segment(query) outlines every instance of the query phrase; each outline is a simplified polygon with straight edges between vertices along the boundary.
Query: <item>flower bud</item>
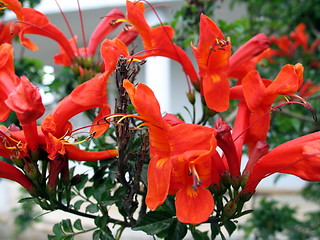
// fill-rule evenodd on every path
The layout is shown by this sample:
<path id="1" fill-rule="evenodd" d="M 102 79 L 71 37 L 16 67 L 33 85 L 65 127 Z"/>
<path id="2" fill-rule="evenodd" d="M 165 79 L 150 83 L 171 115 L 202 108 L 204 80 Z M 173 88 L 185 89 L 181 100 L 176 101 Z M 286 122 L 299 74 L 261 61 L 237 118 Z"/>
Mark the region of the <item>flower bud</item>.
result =
<path id="1" fill-rule="evenodd" d="M 225 172 L 222 176 L 221 174 L 220 180 L 223 185 L 227 188 L 229 188 L 231 183 L 231 176 L 229 171 L 225 171 Z"/>
<path id="2" fill-rule="evenodd" d="M 250 173 L 248 172 L 244 172 L 241 177 L 241 184 L 240 182 L 242 189 L 244 189 L 248 180 Z"/>
<path id="3" fill-rule="evenodd" d="M 236 212 L 237 208 L 237 204 L 235 202 L 231 201 L 228 201 L 223 210 L 223 217 L 226 218 L 226 219 L 231 217 Z"/>
<path id="4" fill-rule="evenodd" d="M 24 170 L 26 174 L 29 179 L 34 180 L 38 178 L 39 177 L 39 173 L 37 168 L 31 163 L 26 163 L 24 167 Z"/>
<path id="5" fill-rule="evenodd" d="M 233 188 L 237 190 L 237 188 L 238 190 L 241 184 L 241 177 L 239 176 L 233 176 L 235 177 L 231 177 L 231 184 Z"/>
<path id="6" fill-rule="evenodd" d="M 191 104 L 194 105 L 196 100 L 195 98 L 195 94 L 193 90 L 190 90 L 187 94 L 188 99 Z"/>

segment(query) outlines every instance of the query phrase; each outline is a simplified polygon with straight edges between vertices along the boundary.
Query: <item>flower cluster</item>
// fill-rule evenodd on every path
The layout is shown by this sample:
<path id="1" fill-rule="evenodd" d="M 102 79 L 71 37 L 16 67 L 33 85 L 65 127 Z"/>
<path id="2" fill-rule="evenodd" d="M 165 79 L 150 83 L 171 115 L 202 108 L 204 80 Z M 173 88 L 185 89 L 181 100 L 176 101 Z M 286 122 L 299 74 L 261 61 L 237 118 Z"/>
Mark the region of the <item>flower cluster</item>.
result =
<path id="1" fill-rule="evenodd" d="M 74 116 L 87 110 L 99 108 L 99 112 L 90 126 L 90 134 L 84 140 L 101 137 L 109 128 L 109 119 L 122 118 L 114 124 L 121 125 L 124 119 L 133 118 L 143 122 L 136 129 L 145 129 L 149 138 L 149 155 L 147 183 L 139 183 L 147 186 L 145 202 L 150 210 L 155 210 L 166 201 L 168 195 L 175 195 L 175 207 L 177 219 L 183 223 L 197 224 L 218 219 L 219 224 L 240 215 L 244 204 L 254 193 L 257 186 L 262 179 L 277 172 L 291 174 L 308 181 L 320 181 L 319 131 L 290 141 L 270 150 L 267 142 L 272 110 L 288 104 L 299 104 L 313 111 L 311 106 L 303 99 L 295 94 L 302 87 L 304 67 L 299 63 L 284 65 L 274 79 L 262 78 L 256 68 L 256 64 L 269 53 L 270 39 L 263 33 L 256 35 L 232 54 L 232 39 L 226 38 L 216 23 L 202 13 L 200 20 L 199 42 L 191 45 L 197 67 L 183 49 L 173 43 L 174 30 L 170 26 L 161 24 L 156 27 L 151 27 L 144 18 L 145 5 L 143 1 L 126 1 L 126 15 L 117 9 L 112 10 L 101 22 L 91 36 L 88 46 L 79 49 L 76 44 L 76 35 L 70 40 L 41 13 L 33 9 L 22 7 L 18 0 L 1 0 L 5 7 L 10 9 L 17 15 L 17 20 L 11 26 L 12 33 L 18 36 L 22 45 L 33 50 L 37 49 L 36 45 L 26 38 L 24 34 L 36 34 L 53 39 L 59 44 L 61 51 L 54 57 L 55 63 L 71 67 L 74 73 L 83 77 L 83 83 L 79 85 L 36 125 L 45 110 L 38 88 L 31 83 L 26 76 L 15 76 L 13 62 L 13 47 L 8 43 L 3 43 L 0 48 L 0 103 L 1 107 L 0 120 L 5 121 L 11 111 L 15 112 L 21 126 L 0 126 L 1 145 L 1 156 L 10 159 L 16 166 L 0 161 L 0 177 L 11 179 L 19 183 L 29 191 L 31 195 L 49 200 L 53 209 L 56 203 L 55 193 L 59 176 L 68 187 L 69 179 L 69 160 L 84 161 L 95 161 L 118 157 L 118 150 L 85 151 L 75 146 L 75 142 L 71 141 L 75 132 L 69 120 Z M 119 61 L 124 59 L 127 67 L 152 56 L 161 56 L 169 58 L 181 64 L 189 87 L 188 99 L 193 106 L 198 92 L 201 96 L 205 116 L 197 123 L 187 123 L 169 113 L 162 115 L 158 101 L 150 88 L 142 83 L 136 85 L 131 77 L 121 79 L 119 88 L 126 90 L 121 96 L 127 96 L 133 106 L 136 113 L 117 112 L 113 114 L 108 104 L 107 85 L 109 78 L 119 67 Z M 142 37 L 143 51 L 139 54 L 131 54 L 127 47 L 138 36 Z M 237 111 L 234 122 L 227 123 L 223 117 L 225 112 L 234 109 L 230 101 L 237 104 Z M 104 39 L 106 35 L 125 22 L 126 26 L 115 39 Z M 101 41 L 100 54 L 104 62 L 94 60 L 95 52 Z M 295 39 L 303 41 L 297 32 L 291 36 Z M 248 156 L 248 163 L 242 164 L 244 154 Z M 288 101 L 278 101 L 282 95 Z M 45 167 L 39 171 L 39 162 Z"/>

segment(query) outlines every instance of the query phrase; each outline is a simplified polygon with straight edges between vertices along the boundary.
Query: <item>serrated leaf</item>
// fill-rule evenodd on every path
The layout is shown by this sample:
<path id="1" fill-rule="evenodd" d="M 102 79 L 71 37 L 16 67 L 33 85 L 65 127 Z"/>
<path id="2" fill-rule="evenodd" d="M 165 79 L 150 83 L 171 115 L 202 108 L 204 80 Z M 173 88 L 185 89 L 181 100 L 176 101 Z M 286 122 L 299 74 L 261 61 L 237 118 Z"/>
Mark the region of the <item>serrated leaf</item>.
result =
<path id="1" fill-rule="evenodd" d="M 170 214 L 169 216 L 167 212 L 157 211 L 151 211 L 146 214 L 142 219 L 140 223 L 133 227 L 132 230 L 139 231 L 143 231 L 147 233 L 149 235 L 153 235 L 157 234 L 166 229 L 170 227 L 170 226 L 174 220 Z"/>
<path id="2" fill-rule="evenodd" d="M 65 219 L 63 220 L 62 220 L 61 224 L 64 231 L 65 232 L 69 233 L 73 233 L 74 232 L 73 229 L 72 224 L 70 219 Z"/>
<path id="3" fill-rule="evenodd" d="M 99 211 L 99 209 L 97 205 L 95 204 L 91 204 L 87 206 L 85 211 L 91 213 L 95 213 Z"/>
<path id="4" fill-rule="evenodd" d="M 73 204 L 75 210 L 79 210 L 81 207 L 81 205 L 86 201 L 83 200 L 79 200 L 75 202 L 74 205 Z"/>
<path id="5" fill-rule="evenodd" d="M 79 230 L 80 231 L 84 230 L 83 229 L 81 221 L 81 219 L 77 219 L 74 223 L 73 225 L 75 229 Z"/>
<path id="6" fill-rule="evenodd" d="M 236 229 L 237 228 L 235 223 L 231 221 L 226 221 L 224 224 L 225 227 L 230 237 L 232 234 Z"/>

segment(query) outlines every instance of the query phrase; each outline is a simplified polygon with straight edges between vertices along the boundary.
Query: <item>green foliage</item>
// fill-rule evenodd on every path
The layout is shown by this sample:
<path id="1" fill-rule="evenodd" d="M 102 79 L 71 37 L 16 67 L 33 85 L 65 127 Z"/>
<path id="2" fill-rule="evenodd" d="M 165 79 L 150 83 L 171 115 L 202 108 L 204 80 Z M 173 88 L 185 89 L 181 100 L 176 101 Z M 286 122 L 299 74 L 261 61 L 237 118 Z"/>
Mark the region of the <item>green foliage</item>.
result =
<path id="1" fill-rule="evenodd" d="M 285 235 L 289 235 L 291 231 L 298 227 L 300 223 L 295 217 L 296 211 L 295 209 L 290 207 L 287 205 L 280 206 L 275 200 L 268 200 L 264 198 L 259 202 L 259 206 L 255 208 L 254 212 L 246 223 L 241 227 L 245 232 L 245 238 L 247 239 L 253 235 L 257 239 L 266 239 L 264 240 L 273 239 L 277 239 L 278 234 L 280 233 Z"/>
<path id="2" fill-rule="evenodd" d="M 206 0 L 186 0 L 181 8 L 175 12 L 173 20 L 171 23 L 175 30 L 175 35 L 174 42 L 181 47 L 186 48 L 190 46 L 190 42 L 197 43 L 199 34 L 199 26 L 200 14 L 203 13 L 209 17 L 213 17 L 214 11 L 216 4 L 217 0 L 210 1 Z"/>
<path id="3" fill-rule="evenodd" d="M 42 61 L 39 59 L 33 59 L 24 57 L 17 60 L 15 60 L 14 64 L 15 68 L 15 72 L 17 76 L 27 76 L 30 81 L 36 85 L 41 86 L 43 86 L 42 80 L 43 80 L 44 73 L 43 69 L 44 65 Z"/>
<path id="4" fill-rule="evenodd" d="M 93 231 L 97 228 L 95 228 L 84 230 L 80 219 L 75 220 L 73 224 L 70 219 L 64 219 L 60 222 L 54 225 L 52 230 L 53 234 L 52 235 L 48 235 L 48 239 L 51 240 L 73 240 L 75 236 L 92 231 Z"/>
<path id="5" fill-rule="evenodd" d="M 41 221 L 41 217 L 37 217 L 40 213 L 40 211 L 34 207 L 36 207 L 36 205 L 33 198 L 29 197 L 25 198 L 23 198 L 18 202 L 20 203 L 19 207 L 12 209 L 13 212 L 15 217 L 14 216 L 14 221 L 15 227 L 13 235 L 15 237 L 19 236 L 21 234 L 31 226 L 36 223 Z M 25 189 L 21 189 L 21 193 L 24 197 L 26 194 Z"/>
<path id="6" fill-rule="evenodd" d="M 286 1 L 276 0 L 271 1 L 255 0 L 233 0 L 232 3 L 239 2 L 246 4 L 248 13 L 248 17 L 250 24 L 250 34 L 255 34 L 261 32 L 263 32 L 269 35 L 274 33 L 281 34 L 286 34 L 297 26 L 299 23 L 304 22 L 311 26 L 311 31 L 319 31 L 320 29 L 317 24 L 320 20 L 320 6 L 318 0 L 309 0 L 311 1 L 299 0 Z"/>

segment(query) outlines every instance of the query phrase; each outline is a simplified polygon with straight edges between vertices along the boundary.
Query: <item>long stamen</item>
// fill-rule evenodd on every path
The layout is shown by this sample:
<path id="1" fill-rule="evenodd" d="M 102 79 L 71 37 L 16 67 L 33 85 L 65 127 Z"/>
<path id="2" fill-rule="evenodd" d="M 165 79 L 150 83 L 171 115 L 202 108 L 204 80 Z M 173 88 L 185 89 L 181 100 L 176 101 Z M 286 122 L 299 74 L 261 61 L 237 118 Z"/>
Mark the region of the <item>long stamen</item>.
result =
<path id="1" fill-rule="evenodd" d="M 73 41 L 76 47 L 78 56 L 80 56 L 80 53 L 79 48 L 75 39 L 74 38 L 74 34 L 71 28 L 70 24 L 61 8 L 57 0 L 55 0 L 56 3 L 63 18 L 67 26 L 68 30 L 71 35 Z"/>
<path id="2" fill-rule="evenodd" d="M 311 104 L 304 100 L 303 103 L 295 101 L 288 101 L 280 104 L 270 109 L 254 121 L 245 129 L 236 137 L 234 138 L 234 142 L 235 141 L 243 134 L 247 131 L 248 131 L 250 127 L 262 119 L 268 114 L 277 109 L 285 105 L 292 104 L 298 104 L 303 106 L 312 112 L 313 118 L 316 122 L 317 118 L 314 109 L 311 105 Z"/>
<path id="3" fill-rule="evenodd" d="M 81 26 L 82 37 L 83 39 L 85 53 L 85 57 L 87 57 L 88 56 L 87 51 L 87 45 L 85 36 L 84 25 L 83 21 L 82 12 L 80 6 L 79 0 L 77 0 L 79 14 Z"/>
<path id="4" fill-rule="evenodd" d="M 191 166 L 190 168 L 189 166 L 189 175 L 191 175 L 193 179 L 193 183 L 192 187 L 196 192 L 198 188 L 201 185 L 202 181 L 200 178 L 200 177 L 197 172 L 195 166 Z"/>
<path id="5" fill-rule="evenodd" d="M 84 142 L 88 141 L 94 137 L 95 133 L 90 134 L 88 137 L 87 137 L 84 139 L 80 141 L 72 142 L 68 142 L 70 141 L 63 139 L 65 140 L 60 140 L 62 141 L 64 145 L 78 145 Z"/>
<path id="6" fill-rule="evenodd" d="M 287 95 L 295 98 L 296 98 L 302 101 L 304 104 L 303 106 L 309 110 L 311 111 L 312 115 L 314 120 L 317 121 L 317 117 L 315 109 L 314 109 L 310 103 L 300 96 L 295 94 L 289 94 L 291 95 Z"/>
<path id="7" fill-rule="evenodd" d="M 161 26 L 165 29 L 165 26 L 162 21 L 160 17 L 155 9 L 155 7 L 146 0 L 139 0 L 135 2 L 135 4 L 142 1 L 143 2 L 145 2 L 150 8 L 153 11 Z M 178 62 L 183 62 L 176 48 L 175 47 L 173 42 L 168 32 L 166 31 L 164 31 L 167 38 L 169 39 L 172 46 L 174 50 L 176 57 L 177 55 Z M 185 74 L 186 76 L 187 84 L 189 92 L 191 91 L 191 87 L 190 80 L 187 76 L 187 74 Z"/>
<path id="8" fill-rule="evenodd" d="M 210 46 L 210 48 L 206 63 L 206 66 L 208 66 L 209 60 L 210 57 L 212 52 L 218 52 L 215 50 L 227 50 L 224 47 L 228 46 L 230 42 L 229 37 L 227 40 L 221 39 L 216 38 L 215 41 L 216 43 L 214 45 Z M 215 49 L 218 45 L 219 47 L 216 49 Z"/>

